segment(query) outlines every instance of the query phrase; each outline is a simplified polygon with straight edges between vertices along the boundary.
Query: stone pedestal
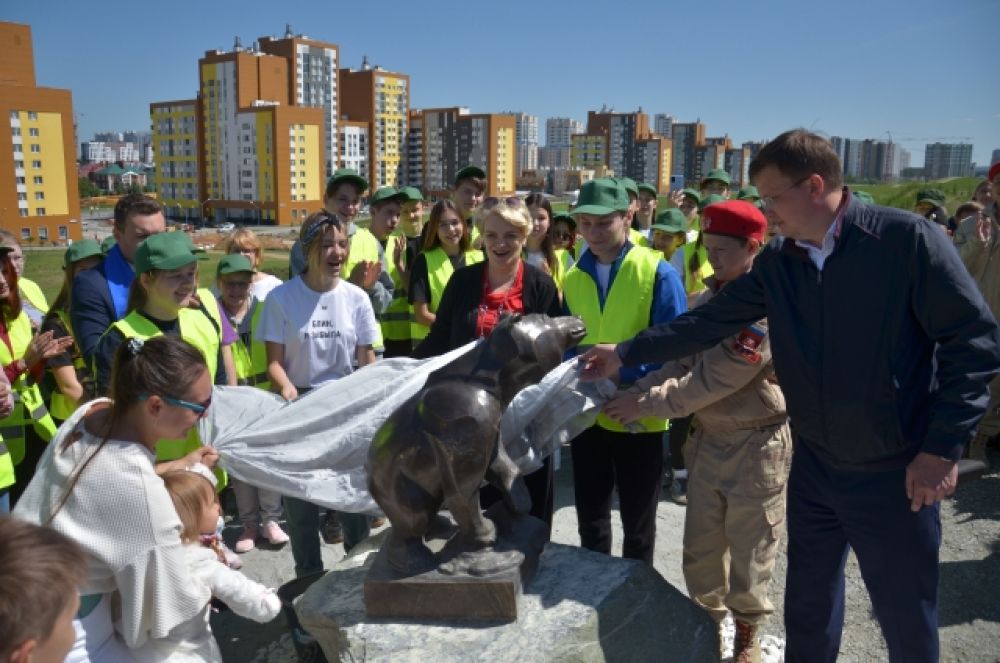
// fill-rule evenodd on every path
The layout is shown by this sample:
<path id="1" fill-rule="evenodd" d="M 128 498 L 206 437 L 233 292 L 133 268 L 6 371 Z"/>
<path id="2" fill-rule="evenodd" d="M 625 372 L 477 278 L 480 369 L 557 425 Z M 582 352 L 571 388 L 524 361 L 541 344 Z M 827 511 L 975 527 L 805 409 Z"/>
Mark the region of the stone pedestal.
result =
<path id="1" fill-rule="evenodd" d="M 385 532 L 365 542 L 312 587 L 295 604 L 301 625 L 319 641 L 329 661 L 371 662 L 464 663 L 471 660 L 532 662 L 550 661 L 581 663 L 616 661 L 632 663 L 675 661 L 719 661 L 719 646 L 716 626 L 709 616 L 644 563 L 611 557 L 570 546 L 547 543 L 536 575 L 517 600 L 518 618 L 513 623 L 485 625 L 367 617 L 362 593 L 364 579 L 375 559 L 375 552 Z"/>

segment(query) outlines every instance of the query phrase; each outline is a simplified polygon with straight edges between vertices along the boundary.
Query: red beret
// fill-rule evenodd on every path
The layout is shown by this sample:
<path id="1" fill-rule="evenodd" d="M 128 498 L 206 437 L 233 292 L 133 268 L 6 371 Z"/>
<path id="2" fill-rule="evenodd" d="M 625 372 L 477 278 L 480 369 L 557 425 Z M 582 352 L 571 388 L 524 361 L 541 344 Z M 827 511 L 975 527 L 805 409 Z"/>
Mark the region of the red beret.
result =
<path id="1" fill-rule="evenodd" d="M 997 175 L 1000 174 L 1000 160 L 998 162 L 992 165 L 988 172 L 988 179 L 991 183 Z"/>
<path id="2" fill-rule="evenodd" d="M 759 242 L 763 242 L 768 224 L 762 212 L 754 204 L 741 200 L 728 200 L 723 202 L 712 204 L 703 209 L 700 223 L 702 231 L 711 234 L 722 234 L 751 239 L 755 239 Z"/>

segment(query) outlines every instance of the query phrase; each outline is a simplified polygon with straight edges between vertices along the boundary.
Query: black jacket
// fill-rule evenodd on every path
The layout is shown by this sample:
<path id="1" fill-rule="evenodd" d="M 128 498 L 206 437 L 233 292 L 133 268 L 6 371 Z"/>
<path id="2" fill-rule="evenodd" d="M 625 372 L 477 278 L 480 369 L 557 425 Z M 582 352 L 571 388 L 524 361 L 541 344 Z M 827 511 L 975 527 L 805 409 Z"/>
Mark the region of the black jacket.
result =
<path id="1" fill-rule="evenodd" d="M 762 251 L 749 274 L 728 285 L 715 298 L 667 325 L 650 328 L 617 349 L 626 364 L 671 360 L 708 349 L 752 322 L 767 316 L 776 372 L 784 393 L 794 433 L 830 464 L 847 469 L 878 470 L 902 467 L 920 450 L 957 460 L 989 402 L 988 383 L 1000 368 L 1000 334 L 994 319 L 946 234 L 939 227 L 912 213 L 864 204 L 851 197 L 835 247 L 820 273 L 804 251 L 791 240 L 778 238 Z"/>
<path id="2" fill-rule="evenodd" d="M 447 283 L 436 313 L 436 318 L 428 334 L 414 350 L 412 356 L 418 358 L 436 356 L 457 348 L 475 339 L 475 327 L 479 305 L 482 294 L 482 278 L 487 265 L 485 261 L 456 270 Z M 536 268 L 525 263 L 523 277 L 523 301 L 526 314 L 543 313 L 552 316 L 561 316 L 561 308 L 555 283 L 549 276 Z"/>

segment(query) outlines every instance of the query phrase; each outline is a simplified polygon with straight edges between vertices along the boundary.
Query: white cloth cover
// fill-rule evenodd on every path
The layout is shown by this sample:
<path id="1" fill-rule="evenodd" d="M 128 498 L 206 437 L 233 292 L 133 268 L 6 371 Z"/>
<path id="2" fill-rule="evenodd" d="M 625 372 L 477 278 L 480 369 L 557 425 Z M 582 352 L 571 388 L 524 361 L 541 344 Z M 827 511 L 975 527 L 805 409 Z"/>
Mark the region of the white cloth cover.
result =
<path id="1" fill-rule="evenodd" d="M 364 465 L 372 435 L 396 408 L 421 389 L 429 374 L 476 346 L 472 342 L 445 355 L 425 360 L 395 358 L 379 361 L 345 377 L 322 386 L 287 404 L 279 396 L 250 387 L 216 387 L 210 411 L 200 424 L 200 436 L 219 451 L 222 466 L 240 481 L 330 508 L 353 513 L 378 513 L 378 507 L 368 492 Z M 615 390 L 612 382 L 578 383 L 575 358 L 551 371 L 541 383 L 520 391 L 505 413 L 500 426 L 506 447 L 523 474 L 537 468 L 552 451 L 592 424 L 600 407 Z"/>

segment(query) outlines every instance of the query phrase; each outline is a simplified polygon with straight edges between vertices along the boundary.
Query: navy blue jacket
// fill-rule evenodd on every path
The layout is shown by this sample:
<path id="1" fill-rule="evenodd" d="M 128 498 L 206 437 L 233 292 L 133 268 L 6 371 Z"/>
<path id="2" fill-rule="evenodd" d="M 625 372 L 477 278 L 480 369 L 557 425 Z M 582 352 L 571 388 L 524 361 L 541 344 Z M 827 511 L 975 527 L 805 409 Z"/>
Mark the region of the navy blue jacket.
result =
<path id="1" fill-rule="evenodd" d="M 762 251 L 750 272 L 724 288 L 715 298 L 667 325 L 652 327 L 617 349 L 626 365 L 675 359 L 706 350 L 753 322 L 767 316 L 776 373 L 784 393 L 794 433 L 831 465 L 847 469 L 878 470 L 902 467 L 920 451 L 957 460 L 989 402 L 988 383 L 1000 369 L 1000 333 L 997 324 L 946 234 L 928 220 L 901 210 L 866 205 L 852 197 L 844 213 L 842 231 L 821 273 L 803 250 L 790 240 L 778 238 Z"/>
<path id="2" fill-rule="evenodd" d="M 114 306 L 102 263 L 94 268 L 78 273 L 73 280 L 70 308 L 70 317 L 74 335 L 87 365 L 91 367 L 98 342 L 109 326 L 117 320 Z"/>

